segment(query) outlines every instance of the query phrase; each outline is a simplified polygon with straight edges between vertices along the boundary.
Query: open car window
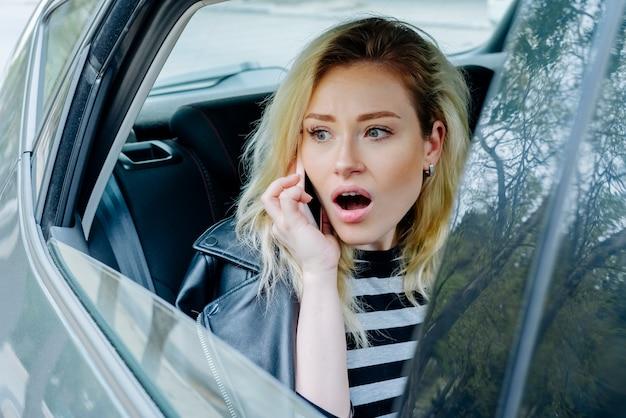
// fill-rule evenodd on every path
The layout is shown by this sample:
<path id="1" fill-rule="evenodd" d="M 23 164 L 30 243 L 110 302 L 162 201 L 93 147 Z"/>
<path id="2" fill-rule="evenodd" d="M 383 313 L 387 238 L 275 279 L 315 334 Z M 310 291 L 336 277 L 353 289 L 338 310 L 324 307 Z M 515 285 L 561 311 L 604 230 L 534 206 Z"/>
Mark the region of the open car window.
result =
<path id="1" fill-rule="evenodd" d="M 373 15 L 389 16 L 408 22 L 423 30 L 433 37 L 446 54 L 451 55 L 466 51 L 484 44 L 493 33 L 513 0 L 483 1 L 452 0 L 441 3 L 424 0 L 413 1 L 395 0 L 384 1 L 370 0 L 341 2 L 331 1 L 299 1 L 283 2 L 272 0 L 249 1 L 235 0 L 206 7 L 198 11 L 187 27 L 159 76 L 155 88 L 172 80 L 193 79 L 205 73 L 212 74 L 230 70 L 243 64 L 263 68 L 272 67 L 289 68 L 293 60 L 306 43 L 330 27 L 347 20 Z"/>

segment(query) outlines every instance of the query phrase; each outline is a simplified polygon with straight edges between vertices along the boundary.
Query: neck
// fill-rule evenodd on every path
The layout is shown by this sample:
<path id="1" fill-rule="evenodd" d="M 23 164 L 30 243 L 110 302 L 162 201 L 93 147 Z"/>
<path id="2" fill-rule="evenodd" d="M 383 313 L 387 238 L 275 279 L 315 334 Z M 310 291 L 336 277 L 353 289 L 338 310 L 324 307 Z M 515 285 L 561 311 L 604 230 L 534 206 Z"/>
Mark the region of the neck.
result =
<path id="1" fill-rule="evenodd" d="M 378 240 L 371 243 L 365 244 L 354 245 L 353 248 L 364 251 L 385 251 L 397 246 L 396 227 L 393 230 L 386 234 Z"/>

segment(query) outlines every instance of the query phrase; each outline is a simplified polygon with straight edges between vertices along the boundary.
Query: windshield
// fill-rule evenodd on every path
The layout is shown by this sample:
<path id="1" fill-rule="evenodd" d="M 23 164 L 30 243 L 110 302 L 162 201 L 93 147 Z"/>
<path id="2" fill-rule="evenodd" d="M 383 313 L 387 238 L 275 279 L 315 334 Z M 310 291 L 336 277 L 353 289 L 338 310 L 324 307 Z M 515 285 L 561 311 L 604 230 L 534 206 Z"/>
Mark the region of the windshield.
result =
<path id="1" fill-rule="evenodd" d="M 412 24 L 430 34 L 446 54 L 455 54 L 481 45 L 490 37 L 512 0 L 276 0 L 235 0 L 202 8 L 192 18 L 174 49 L 156 82 L 155 87 L 201 79 L 213 78 L 257 68 L 278 67 L 287 69 L 303 46 L 326 29 L 344 21 L 375 14 L 394 17 Z"/>

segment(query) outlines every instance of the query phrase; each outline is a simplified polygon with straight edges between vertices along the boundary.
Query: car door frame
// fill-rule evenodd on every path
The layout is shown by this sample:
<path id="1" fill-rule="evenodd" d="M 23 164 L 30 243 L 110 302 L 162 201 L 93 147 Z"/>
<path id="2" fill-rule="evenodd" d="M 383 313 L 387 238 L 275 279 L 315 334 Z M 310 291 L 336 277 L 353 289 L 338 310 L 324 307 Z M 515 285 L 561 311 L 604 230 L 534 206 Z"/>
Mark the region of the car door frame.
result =
<path id="1" fill-rule="evenodd" d="M 190 9 L 217 2 L 192 0 L 139 1 L 117 2 L 101 29 L 95 34 L 68 113 L 67 123 L 60 140 L 58 154 L 50 178 L 50 183 L 54 185 L 46 194 L 41 217 L 41 223 L 45 239 L 49 237 L 50 226 L 82 228 L 83 224 L 75 219 L 75 213 L 84 214 L 91 195 L 116 138 L 129 134 L 131 127 L 124 124 L 132 105 L 136 106 L 140 96 L 147 94 L 144 81 L 149 74 L 157 73 L 168 46 L 176 36 L 172 31 L 185 25 L 183 20 Z M 117 21 L 107 26 L 106 22 L 111 20 L 113 15 Z M 137 3 L 133 8 L 119 3 Z M 116 109 L 112 113 L 106 109 Z M 111 38 L 116 39 L 112 45 Z M 88 236 L 88 229 L 84 235 Z"/>

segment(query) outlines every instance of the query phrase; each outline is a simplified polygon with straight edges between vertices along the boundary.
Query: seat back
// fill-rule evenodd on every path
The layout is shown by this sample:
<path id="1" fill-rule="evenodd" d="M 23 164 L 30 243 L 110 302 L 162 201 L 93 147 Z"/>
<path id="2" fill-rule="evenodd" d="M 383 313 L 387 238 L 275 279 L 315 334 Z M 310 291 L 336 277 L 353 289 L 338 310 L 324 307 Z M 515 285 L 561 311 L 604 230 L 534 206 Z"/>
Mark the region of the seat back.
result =
<path id="1" fill-rule="evenodd" d="M 470 92 L 470 97 L 471 101 L 469 111 L 469 125 L 472 135 L 474 132 L 492 80 L 494 75 L 494 71 L 486 67 L 475 65 L 466 65 L 460 67 Z"/>
<path id="2" fill-rule="evenodd" d="M 171 131 L 177 138 L 180 145 L 188 149 L 205 171 L 207 182 L 212 187 L 211 191 L 216 209 L 216 217 L 218 221 L 231 213 L 234 201 L 239 194 L 242 181 L 242 168 L 240 164 L 240 160 L 244 144 L 248 136 L 253 130 L 257 121 L 261 118 L 262 107 L 261 102 L 265 99 L 266 95 L 256 95 L 226 102 L 204 102 L 183 106 L 172 116 L 170 124 Z"/>

